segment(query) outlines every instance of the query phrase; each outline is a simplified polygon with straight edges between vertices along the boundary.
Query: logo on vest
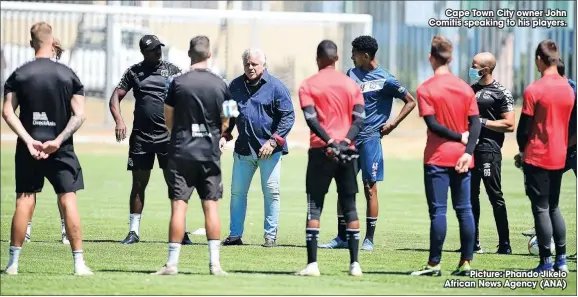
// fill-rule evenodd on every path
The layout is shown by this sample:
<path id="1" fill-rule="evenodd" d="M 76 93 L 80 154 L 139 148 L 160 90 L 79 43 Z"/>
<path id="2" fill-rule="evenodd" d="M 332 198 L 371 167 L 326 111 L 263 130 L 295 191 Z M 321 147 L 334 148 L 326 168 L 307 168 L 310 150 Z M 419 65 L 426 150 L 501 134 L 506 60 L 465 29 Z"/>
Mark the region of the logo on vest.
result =
<path id="1" fill-rule="evenodd" d="M 192 124 L 192 137 L 205 137 L 210 136 L 210 134 L 205 124 Z"/>
<path id="2" fill-rule="evenodd" d="M 384 79 L 377 79 L 377 80 L 361 82 L 359 83 L 358 84 L 363 94 L 364 93 L 378 91 L 382 89 L 386 80 Z"/>
<path id="3" fill-rule="evenodd" d="M 49 121 L 47 116 L 45 112 L 33 112 L 33 123 L 32 121 L 33 126 L 47 126 L 51 127 L 56 126 L 56 123 L 53 121 Z"/>

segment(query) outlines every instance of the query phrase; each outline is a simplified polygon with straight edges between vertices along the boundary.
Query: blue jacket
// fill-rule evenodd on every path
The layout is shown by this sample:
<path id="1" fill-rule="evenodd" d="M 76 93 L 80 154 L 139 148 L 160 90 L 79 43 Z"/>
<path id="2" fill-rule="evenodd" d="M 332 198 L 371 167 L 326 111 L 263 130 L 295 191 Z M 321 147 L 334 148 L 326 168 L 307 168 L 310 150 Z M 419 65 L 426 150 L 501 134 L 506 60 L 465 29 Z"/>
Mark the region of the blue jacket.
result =
<path id="1" fill-rule="evenodd" d="M 235 153 L 246 156 L 251 155 L 255 158 L 258 158 L 258 154 L 261 147 L 269 140 L 273 138 L 277 141 L 277 146 L 274 153 L 282 151 L 284 155 L 288 153 L 286 138 L 293 126 L 295 118 L 294 110 L 291 97 L 288 89 L 281 81 L 270 75 L 266 69 L 262 77 L 259 89 L 252 95 L 245 83 L 246 77 L 244 74 L 238 77 L 231 82 L 229 87 L 233 99 L 237 102 L 240 114 L 233 123 L 237 126 L 238 137 L 235 143 Z M 227 131 L 231 132 L 233 128 L 232 124 Z"/>

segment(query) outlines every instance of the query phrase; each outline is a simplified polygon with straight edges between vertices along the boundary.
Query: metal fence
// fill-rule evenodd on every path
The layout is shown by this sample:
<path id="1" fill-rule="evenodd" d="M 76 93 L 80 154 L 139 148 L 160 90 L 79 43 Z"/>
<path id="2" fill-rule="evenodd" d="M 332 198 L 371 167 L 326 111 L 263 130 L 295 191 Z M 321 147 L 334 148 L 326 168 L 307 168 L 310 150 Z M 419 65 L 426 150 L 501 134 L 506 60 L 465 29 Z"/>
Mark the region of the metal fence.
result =
<path id="1" fill-rule="evenodd" d="M 447 36 L 454 42 L 454 59 L 451 64 L 453 72 L 460 75 L 464 80 L 468 81 L 467 71 L 475 54 L 486 51 L 492 52 L 498 60 L 495 76 L 519 99 L 525 87 L 539 76 L 534 64 L 534 52 L 539 42 L 549 38 L 555 40 L 560 46 L 562 58 L 565 62 L 568 76 L 576 79 L 576 2 L 572 1 L 389 1 L 385 2 L 375 1 L 359 1 L 348 11 L 358 13 L 371 13 L 374 19 L 373 35 L 380 41 L 379 60 L 384 67 L 391 70 L 409 89 L 414 90 L 417 86 L 431 75 L 431 68 L 427 60 L 431 38 L 438 33 Z M 431 27 L 426 23 L 430 18 L 441 19 L 449 19 L 445 14 L 446 9 L 461 10 L 475 9 L 496 11 L 500 9 L 509 9 L 514 11 L 527 10 L 537 10 L 544 11 L 557 8 L 567 13 L 566 17 L 553 18 L 543 17 L 526 17 L 528 21 L 558 19 L 566 22 L 567 27 L 536 28 L 516 26 L 501 29 L 496 27 L 477 27 L 467 28 Z M 503 19 L 496 16 L 488 19 L 498 20 Z M 520 17 L 514 17 L 515 22 Z"/>
<path id="2" fill-rule="evenodd" d="M 164 58 L 185 68 L 190 64 L 187 54 L 189 39 L 196 35 L 206 35 L 212 40 L 213 48 L 212 67 L 229 79 L 242 74 L 241 52 L 248 47 L 260 47 L 267 53 L 269 68 L 283 79 L 294 92 L 301 80 L 315 72 L 316 68 L 314 56 L 317 43 L 326 38 L 336 41 L 344 51 L 348 42 L 354 36 L 371 33 L 371 17 L 367 15 L 278 13 L 165 8 L 135 7 L 128 9 L 117 6 L 53 4 L 8 2 L 3 4 L 1 18 L 2 24 L 2 50 L 7 66 L 4 74 L 11 72 L 19 65 L 33 57 L 33 53 L 29 46 L 29 28 L 34 22 L 42 20 L 53 25 L 55 35 L 67 50 L 61 60 L 76 70 L 90 92 L 100 96 L 110 91 L 107 82 L 116 83 L 126 68 L 142 59 L 138 47 L 139 38 L 145 34 L 156 34 L 167 45 Z"/>
<path id="3" fill-rule="evenodd" d="M 371 14 L 373 18 L 373 36 L 378 40 L 380 47 L 378 58 L 381 65 L 392 73 L 411 90 L 415 90 L 420 83 L 431 76 L 431 69 L 427 59 L 431 38 L 438 33 L 447 36 L 454 42 L 454 60 L 452 64 L 452 71 L 468 81 L 467 70 L 475 53 L 486 51 L 494 53 L 498 60 L 495 76 L 519 98 L 528 84 L 538 78 L 539 74 L 534 65 L 534 51 L 539 41 L 550 38 L 556 41 L 560 47 L 562 58 L 565 62 L 568 76 L 576 79 L 576 1 L 512 1 L 464 0 L 462 1 L 276 1 L 284 4 L 269 8 L 287 11 L 322 12 L 334 13 L 338 12 Z M 558 19 L 566 22 L 566 27 L 526 27 L 518 26 L 501 28 L 495 27 L 476 27 L 466 28 L 430 27 L 427 22 L 431 18 L 443 20 L 450 18 L 445 15 L 446 9 L 461 10 L 491 10 L 496 12 L 500 9 L 508 9 L 514 11 L 531 10 L 544 12 L 551 9 L 559 9 L 567 14 L 563 17 L 524 17 L 529 21 Z M 505 20 L 494 14 L 493 20 Z M 522 17 L 513 16 L 516 22 Z M 465 19 L 489 19 L 469 17 Z"/>
<path id="4" fill-rule="evenodd" d="M 454 43 L 454 59 L 451 70 L 467 81 L 467 72 L 474 54 L 489 50 L 499 59 L 494 75 L 519 98 L 526 86 L 538 77 L 534 64 L 534 50 L 539 41 L 548 38 L 554 39 L 560 46 L 569 77 L 576 78 L 576 29 L 575 2 L 571 1 L 270 1 L 225 1 L 205 2 L 173 1 L 170 5 L 162 1 L 108 1 L 113 6 L 106 6 L 106 1 L 96 1 L 101 5 L 85 5 L 2 1 L 1 18 L 2 67 L 3 81 L 10 72 L 34 55 L 28 44 L 30 26 L 37 21 L 47 21 L 53 25 L 55 34 L 67 50 L 61 59 L 76 70 L 92 96 L 103 99 L 107 98 L 125 69 L 142 59 L 137 45 L 140 36 L 153 32 L 167 45 L 164 57 L 184 68 L 188 65 L 187 48 L 189 39 L 195 35 L 208 35 L 213 45 L 212 67 L 230 80 L 242 73 L 241 52 L 248 47 L 260 47 L 266 52 L 270 71 L 283 80 L 294 94 L 303 79 L 316 72 L 314 57 L 316 44 L 323 39 L 333 39 L 341 48 L 341 69 L 350 68 L 350 42 L 355 37 L 364 34 L 371 34 L 379 41 L 380 49 L 377 57 L 382 67 L 394 74 L 408 89 L 413 90 L 432 74 L 428 60 L 429 46 L 432 37 L 437 34 L 447 35 Z M 439 28 L 427 26 L 429 18 L 446 19 L 445 9 L 473 9 L 491 9 L 508 8 L 513 10 L 558 8 L 567 11 L 566 27 L 536 28 L 511 27 L 505 28 Z M 149 7 L 118 7 L 129 2 L 133 5 L 144 5 Z M 99 125 L 110 128 L 110 118 L 106 119 Z"/>
<path id="5" fill-rule="evenodd" d="M 187 53 L 189 40 L 196 35 L 206 35 L 211 39 L 213 51 L 211 62 L 212 68 L 230 80 L 242 74 L 241 52 L 250 47 L 258 47 L 266 51 L 269 70 L 277 76 L 295 93 L 301 81 L 316 72 L 315 53 L 317 44 L 324 39 L 333 39 L 343 51 L 349 51 L 345 45 L 355 36 L 371 33 L 371 16 L 347 14 L 295 13 L 229 10 L 211 10 L 146 7 L 127 7 L 99 5 L 86 5 L 51 3 L 3 2 L 1 14 L 2 45 L 3 67 L 3 80 L 17 67 L 33 57 L 33 52 L 29 45 L 29 29 L 32 24 L 39 21 L 46 21 L 52 25 L 54 34 L 67 50 L 60 59 L 75 70 L 84 84 L 88 95 L 99 98 L 108 98 L 126 68 L 142 59 L 137 43 L 144 34 L 155 34 L 166 44 L 164 58 L 184 68 L 190 65 Z M 343 61 L 342 69 L 348 65 L 348 59 Z"/>

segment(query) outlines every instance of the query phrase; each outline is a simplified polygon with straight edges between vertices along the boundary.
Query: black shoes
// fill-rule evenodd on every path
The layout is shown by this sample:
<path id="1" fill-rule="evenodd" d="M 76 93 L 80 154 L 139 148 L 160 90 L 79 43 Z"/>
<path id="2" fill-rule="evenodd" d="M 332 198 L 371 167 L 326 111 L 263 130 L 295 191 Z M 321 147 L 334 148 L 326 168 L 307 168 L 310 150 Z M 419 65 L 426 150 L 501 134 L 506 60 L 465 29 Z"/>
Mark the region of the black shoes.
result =
<path id="1" fill-rule="evenodd" d="M 137 243 L 140 241 L 140 237 L 137 235 L 135 231 L 130 231 L 125 239 L 121 241 L 121 244 L 132 244 Z M 193 243 L 190 239 L 188 235 L 188 232 L 185 232 L 181 245 L 192 245 Z"/>
<path id="2" fill-rule="evenodd" d="M 227 237 L 222 243 L 223 246 L 243 245 L 243 242 L 241 238 L 235 238 Z"/>
<path id="3" fill-rule="evenodd" d="M 121 241 L 121 244 L 131 244 L 138 243 L 140 240 L 139 236 L 137 235 L 135 231 L 130 231 L 125 239 Z"/>
<path id="4" fill-rule="evenodd" d="M 185 232 L 183 239 L 181 244 L 184 245 L 192 245 L 193 243 L 190 239 L 188 235 L 189 233 L 190 232 Z"/>
<path id="5" fill-rule="evenodd" d="M 512 254 L 512 250 L 510 244 L 506 242 L 507 243 L 501 244 L 500 244 L 496 247 L 498 247 L 497 254 Z"/>

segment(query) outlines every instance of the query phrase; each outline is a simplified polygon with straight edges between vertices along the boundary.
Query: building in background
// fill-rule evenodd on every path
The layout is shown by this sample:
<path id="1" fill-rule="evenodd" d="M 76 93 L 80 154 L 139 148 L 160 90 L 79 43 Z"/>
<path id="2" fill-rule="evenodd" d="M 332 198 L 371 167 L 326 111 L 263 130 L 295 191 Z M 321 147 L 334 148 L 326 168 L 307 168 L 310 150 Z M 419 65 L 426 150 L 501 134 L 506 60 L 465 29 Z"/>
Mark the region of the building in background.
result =
<path id="1" fill-rule="evenodd" d="M 569 77 L 576 78 L 576 2 L 570 1 L 464 1 L 247 1 L 22 1 L 29 2 L 76 3 L 106 5 L 112 2 L 116 5 L 184 9 L 188 8 L 199 9 L 306 12 L 371 14 L 373 18 L 372 34 L 380 43 L 378 58 L 381 65 L 413 90 L 432 74 L 427 58 L 431 38 L 437 34 L 447 35 L 455 44 L 455 54 L 452 70 L 467 80 L 467 72 L 472 56 L 481 51 L 492 51 L 498 59 L 497 77 L 519 97 L 526 85 L 538 76 L 533 61 L 533 52 L 537 43 L 542 39 L 551 38 L 560 45 L 562 57 L 566 63 Z M 342 49 L 342 68 L 350 67 L 350 40 L 361 32 L 358 25 L 340 23 L 319 25 L 309 24 L 300 27 L 298 23 L 290 30 L 278 24 L 265 24 L 255 23 L 251 26 L 243 22 L 221 19 L 212 27 L 186 28 L 192 35 L 205 32 L 215 40 L 215 62 L 229 76 L 239 72 L 240 68 L 235 66 L 239 44 L 262 47 L 273 52 L 271 67 L 275 68 L 289 85 L 296 85 L 299 79 L 312 70 L 301 62 L 305 57 L 305 52 L 289 49 L 300 39 L 330 38 L 337 39 Z M 510 27 L 502 29 L 492 28 L 433 28 L 426 25 L 429 18 L 446 19 L 444 12 L 447 8 L 456 9 L 480 9 L 495 10 L 501 8 L 520 10 L 560 9 L 568 12 L 566 28 L 536 28 Z M 170 25 L 164 25 L 152 19 L 139 19 L 135 17 L 131 24 L 165 36 L 173 48 L 186 51 L 185 43 L 172 37 L 171 31 L 176 30 Z M 281 35 L 278 42 L 268 35 L 267 28 L 277 26 Z M 123 33 L 121 43 L 132 44 L 137 34 Z M 13 39 L 9 28 L 4 28 L 2 43 Z M 272 45 L 287 42 L 287 55 Z M 249 41 L 244 43 L 237 40 L 239 36 Z M 74 35 L 77 30 L 70 30 L 66 34 Z"/>

